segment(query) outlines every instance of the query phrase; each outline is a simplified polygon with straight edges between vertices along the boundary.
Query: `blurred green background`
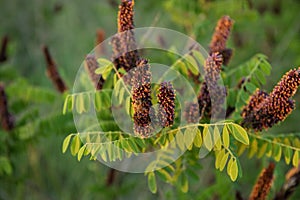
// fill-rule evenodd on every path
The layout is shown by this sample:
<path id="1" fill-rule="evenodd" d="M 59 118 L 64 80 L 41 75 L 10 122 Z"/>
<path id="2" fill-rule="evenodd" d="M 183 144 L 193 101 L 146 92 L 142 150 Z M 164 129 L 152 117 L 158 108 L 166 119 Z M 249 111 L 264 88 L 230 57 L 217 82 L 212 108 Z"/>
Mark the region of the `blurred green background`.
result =
<path id="1" fill-rule="evenodd" d="M 61 150 L 62 139 L 69 133 L 64 130 L 57 130 L 57 132 L 49 132 L 29 141 L 20 149 L 19 153 L 12 156 L 13 172 L 11 176 L 0 176 L 0 199 L 176 199 L 232 199 L 236 189 L 240 190 L 245 197 L 249 194 L 261 167 L 267 163 L 267 159 L 258 160 L 254 158 L 250 160 L 243 157 L 241 162 L 244 172 L 243 178 L 232 184 L 226 174 L 211 169 L 215 161 L 209 157 L 199 161 L 203 168 L 198 170 L 200 180 L 190 180 L 190 193 L 184 194 L 161 181 L 158 186 L 158 194 L 153 195 L 148 190 L 146 177 L 142 174 L 129 174 L 116 172 L 114 184 L 106 187 L 106 180 L 109 169 L 100 163 L 85 159 L 79 162 L 68 153 L 62 155 Z M 256 53 L 265 53 L 273 67 L 272 73 L 265 88 L 269 92 L 284 73 L 290 69 L 300 65 L 300 2 L 296 0 L 265 0 L 261 1 L 241 0 L 153 0 L 149 1 L 135 0 L 135 27 L 158 26 L 180 31 L 194 38 L 207 49 L 209 43 L 217 21 L 222 15 L 228 15 L 236 21 L 227 46 L 234 48 L 234 57 L 228 67 L 233 68 L 247 60 Z M 54 90 L 50 81 L 45 75 L 45 63 L 41 48 L 44 44 L 48 46 L 58 66 L 59 71 L 71 89 L 76 73 L 86 54 L 94 48 L 97 28 L 104 29 L 107 38 L 117 32 L 117 19 L 118 1 L 108 0 L 89 0 L 85 1 L 75 0 L 50 0 L 46 1 L 36 0 L 19 1 L 0 0 L 0 37 L 8 35 L 9 39 L 8 54 L 9 60 L 0 65 L 0 68 L 12 68 L 16 71 L 31 84 Z M 298 124 L 300 113 L 300 92 L 293 97 L 297 103 L 297 108 L 280 127 L 275 127 L 270 130 L 271 133 L 299 132 Z M 273 193 L 283 182 L 284 172 L 289 168 L 283 163 L 279 163 L 276 172 L 276 184 L 272 189 Z M 41 115 L 46 115 L 54 110 L 61 112 L 63 99 L 60 99 L 58 104 L 45 106 Z M 6 79 L 4 84 L 9 85 L 15 81 Z M 13 99 L 13 93 L 7 97 Z M 296 193 L 295 200 L 300 198 Z M 69 130 L 75 131 L 74 127 Z"/>

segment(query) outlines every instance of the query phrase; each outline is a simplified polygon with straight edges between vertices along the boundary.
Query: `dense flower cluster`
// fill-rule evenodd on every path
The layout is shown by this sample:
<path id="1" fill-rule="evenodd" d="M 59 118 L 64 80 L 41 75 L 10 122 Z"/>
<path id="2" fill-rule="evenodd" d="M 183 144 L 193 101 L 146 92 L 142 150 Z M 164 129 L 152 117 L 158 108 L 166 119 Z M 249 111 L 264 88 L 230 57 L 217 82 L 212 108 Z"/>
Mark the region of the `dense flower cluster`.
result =
<path id="1" fill-rule="evenodd" d="M 210 47 L 210 54 L 214 52 L 218 52 L 222 54 L 223 58 L 223 61 L 224 65 L 227 65 L 232 55 L 232 49 L 226 48 L 226 43 L 230 33 L 231 29 L 233 25 L 233 20 L 228 16 L 223 16 L 218 22 L 209 47 Z"/>
<path id="2" fill-rule="evenodd" d="M 67 87 L 57 70 L 57 67 L 51 56 L 49 51 L 47 47 L 45 46 L 44 45 L 43 50 L 47 66 L 47 75 L 52 81 L 57 90 L 61 93 L 65 92 L 68 88 Z"/>
<path id="3" fill-rule="evenodd" d="M 105 81 L 102 76 L 95 73 L 95 70 L 100 67 L 99 66 L 97 61 L 94 55 L 90 54 L 88 54 L 85 59 L 84 65 L 86 70 L 89 75 L 90 78 L 93 83 L 96 90 L 101 90 L 103 87 L 104 81 Z"/>
<path id="4" fill-rule="evenodd" d="M 300 84 L 300 68 L 296 69 L 292 69 L 283 76 L 281 80 L 274 88 L 272 92 L 268 95 L 264 92 L 258 91 L 251 97 L 249 102 L 247 106 L 243 110 L 241 114 L 243 118 L 242 125 L 245 127 L 251 128 L 257 131 L 260 131 L 265 128 L 269 128 L 281 121 L 282 121 L 292 112 L 295 107 L 295 102 L 290 99 L 295 93 L 297 89 Z"/>
<path id="5" fill-rule="evenodd" d="M 210 117 L 213 112 L 215 117 L 216 115 L 222 111 L 224 102 L 226 95 L 226 88 L 223 88 L 225 87 L 219 85 L 220 75 L 222 63 L 222 55 L 217 53 L 212 53 L 206 60 L 204 68 L 205 72 L 205 76 L 204 78 L 205 82 L 202 85 L 200 92 L 198 96 L 199 110 L 202 115 L 202 113 L 206 116 Z M 214 105 L 213 107 L 211 106 Z"/>
<path id="6" fill-rule="evenodd" d="M 164 82 L 160 84 L 160 87 L 157 95 L 158 103 L 159 103 L 158 118 L 159 122 L 162 127 L 168 127 L 172 125 L 173 125 L 175 116 L 175 91 L 172 84 L 169 82 Z"/>
<path id="7" fill-rule="evenodd" d="M 185 104 L 184 116 L 184 120 L 185 119 L 187 123 L 197 123 L 199 120 L 200 115 L 199 112 L 199 107 L 198 103 L 195 103 L 189 102 Z"/>
<path id="8" fill-rule="evenodd" d="M 13 129 L 14 125 L 14 119 L 12 115 L 10 114 L 8 110 L 7 97 L 6 95 L 4 86 L 1 83 L 0 85 L 0 114 L 1 124 L 4 130 L 5 130 L 9 131 Z"/>
<path id="9" fill-rule="evenodd" d="M 119 7 L 118 20 L 118 32 L 119 34 L 113 37 L 111 42 L 113 49 L 113 54 L 112 58 L 113 62 L 117 69 L 124 68 L 127 72 L 136 67 L 137 63 L 140 59 L 137 49 L 136 40 L 135 42 L 134 32 L 131 30 L 134 29 L 133 12 L 134 0 L 123 0 Z"/>
<path id="10" fill-rule="evenodd" d="M 274 163 L 270 163 L 268 167 L 262 170 L 262 171 L 255 185 L 254 186 L 249 198 L 249 200 L 255 200 L 262 199 L 266 199 L 267 195 L 268 195 L 271 188 L 274 177 L 273 175 L 275 166 Z"/>
<path id="11" fill-rule="evenodd" d="M 134 70 L 132 81 L 133 85 L 132 86 L 132 102 L 134 113 L 133 120 L 134 118 L 134 130 L 135 134 L 144 137 L 148 137 L 151 133 L 153 129 L 153 124 L 151 118 L 155 117 L 151 109 L 152 104 L 151 99 L 151 77 L 150 66 L 145 58 L 138 62 L 137 66 Z"/>

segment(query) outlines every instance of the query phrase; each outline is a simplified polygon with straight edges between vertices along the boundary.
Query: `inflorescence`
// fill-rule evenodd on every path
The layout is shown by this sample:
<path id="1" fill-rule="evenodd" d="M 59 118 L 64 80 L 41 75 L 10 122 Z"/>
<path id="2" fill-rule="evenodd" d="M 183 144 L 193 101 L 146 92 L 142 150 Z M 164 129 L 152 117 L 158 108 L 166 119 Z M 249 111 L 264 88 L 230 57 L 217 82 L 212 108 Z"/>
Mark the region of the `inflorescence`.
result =
<path id="1" fill-rule="evenodd" d="M 0 114 L 1 124 L 4 130 L 9 131 L 13 129 L 14 127 L 14 118 L 10 113 L 8 109 L 7 97 L 6 95 L 4 86 L 1 83 L 0 85 Z"/>
<path id="2" fill-rule="evenodd" d="M 57 66 L 52 58 L 47 46 L 44 46 L 43 49 L 44 54 L 47 66 L 47 76 L 52 80 L 53 84 L 60 93 L 62 93 L 66 91 L 68 89 L 65 83 L 61 77 L 57 69 Z"/>
<path id="3" fill-rule="evenodd" d="M 290 99 L 296 92 L 300 84 L 300 67 L 297 69 L 293 69 L 286 73 L 282 78 L 279 83 L 275 86 L 273 90 L 269 95 L 262 91 L 258 90 L 251 97 L 249 102 L 247 106 L 245 106 L 241 114 L 243 118 L 242 124 L 244 127 L 251 128 L 257 131 L 269 128 L 283 120 L 292 112 L 295 107 L 295 102 Z"/>
<path id="4" fill-rule="evenodd" d="M 260 174 L 258 179 L 256 183 L 253 188 L 249 198 L 249 200 L 266 199 L 267 195 L 268 195 L 272 185 L 274 177 L 273 175 L 275 166 L 274 163 L 270 163 L 268 167 L 262 170 L 261 174 Z"/>
<path id="5" fill-rule="evenodd" d="M 157 95 L 159 106 L 158 114 L 158 118 L 159 122 L 162 127 L 168 127 L 172 125 L 173 125 L 175 116 L 175 91 L 171 82 L 164 82 L 160 84 L 160 86 L 159 91 Z"/>

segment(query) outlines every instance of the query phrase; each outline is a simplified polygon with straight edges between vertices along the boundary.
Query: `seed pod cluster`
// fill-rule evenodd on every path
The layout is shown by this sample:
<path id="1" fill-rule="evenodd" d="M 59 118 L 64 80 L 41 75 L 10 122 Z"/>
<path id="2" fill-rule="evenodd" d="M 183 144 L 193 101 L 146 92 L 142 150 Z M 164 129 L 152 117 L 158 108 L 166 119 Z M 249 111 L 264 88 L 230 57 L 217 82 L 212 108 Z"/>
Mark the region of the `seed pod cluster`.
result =
<path id="1" fill-rule="evenodd" d="M 157 96 L 158 102 L 159 103 L 158 118 L 159 122 L 162 127 L 168 127 L 173 125 L 175 116 L 175 91 L 171 82 L 164 82 L 160 84 L 160 85 Z"/>
<path id="2" fill-rule="evenodd" d="M 133 85 L 132 86 L 132 102 L 134 113 L 133 119 L 134 121 L 134 133 L 142 137 L 149 137 L 153 129 L 153 124 L 151 118 L 153 119 L 153 115 L 151 108 L 152 104 L 151 99 L 152 101 L 151 94 L 151 77 L 150 66 L 145 58 L 138 62 L 138 66 L 134 70 L 132 81 Z"/>
<path id="3" fill-rule="evenodd" d="M 87 72 L 90 78 L 93 83 L 96 90 L 101 90 L 105 81 L 102 76 L 95 73 L 95 71 L 98 67 L 99 69 L 99 65 L 94 55 L 90 54 L 88 54 L 85 59 L 84 65 Z"/>
<path id="4" fill-rule="evenodd" d="M 53 84 L 60 93 L 62 93 L 66 91 L 68 89 L 65 83 L 61 77 L 57 69 L 57 66 L 53 60 L 48 49 L 48 47 L 44 46 L 43 49 L 43 51 L 45 58 L 47 66 L 47 76 L 51 79 Z"/>
<path id="5" fill-rule="evenodd" d="M 229 35 L 233 25 L 233 20 L 228 16 L 223 16 L 218 22 L 216 28 L 215 26 L 215 31 L 213 35 L 212 39 L 209 46 L 210 48 L 210 54 L 214 53 L 212 52 L 217 52 L 221 53 L 223 57 L 223 61 L 224 65 L 227 65 L 232 55 L 232 49 L 226 48 L 226 43 L 228 39 Z"/>
<path id="6" fill-rule="evenodd" d="M 244 127 L 251 128 L 257 131 L 261 131 L 262 129 L 266 129 L 271 127 L 281 121 L 285 120 L 286 117 L 292 112 L 295 107 L 295 102 L 290 99 L 295 93 L 300 84 L 300 67 L 297 69 L 293 69 L 288 72 L 284 75 L 280 81 L 274 88 L 272 92 L 268 95 L 264 92 L 258 91 L 251 97 L 249 102 L 247 106 L 243 110 L 241 114 L 243 118 L 242 124 Z"/>
<path id="7" fill-rule="evenodd" d="M 275 167 L 274 163 L 270 163 L 268 167 L 262 170 L 262 171 L 256 183 L 253 188 L 249 198 L 249 200 L 267 199 L 266 198 L 269 193 L 273 182 L 274 176 L 273 177 Z"/>
<path id="8" fill-rule="evenodd" d="M 14 127 L 14 119 L 13 117 L 8 110 L 7 96 L 6 95 L 4 86 L 1 83 L 0 85 L 0 114 L 1 124 L 4 130 L 9 131 L 13 129 Z"/>

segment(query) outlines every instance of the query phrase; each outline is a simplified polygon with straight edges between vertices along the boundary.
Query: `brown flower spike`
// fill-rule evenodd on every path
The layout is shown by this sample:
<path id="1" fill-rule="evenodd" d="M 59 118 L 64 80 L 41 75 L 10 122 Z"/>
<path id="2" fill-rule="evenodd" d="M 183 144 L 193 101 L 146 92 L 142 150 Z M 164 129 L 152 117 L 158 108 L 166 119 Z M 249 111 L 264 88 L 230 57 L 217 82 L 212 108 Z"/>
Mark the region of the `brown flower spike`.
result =
<path id="1" fill-rule="evenodd" d="M 210 54 L 217 52 L 221 53 L 223 57 L 223 61 L 224 65 L 227 65 L 232 55 L 232 49 L 230 49 L 226 48 L 226 43 L 228 39 L 231 29 L 233 25 L 233 20 L 228 16 L 223 16 L 218 22 L 216 28 L 209 46 L 210 50 Z"/>
<path id="2" fill-rule="evenodd" d="M 153 118 L 154 115 L 151 110 L 152 103 L 151 100 L 151 77 L 150 66 L 145 58 L 139 61 L 137 66 L 134 70 L 132 81 L 133 84 L 131 93 L 132 95 L 132 102 L 134 113 L 133 119 L 134 121 L 134 133 L 139 136 L 144 137 L 149 137 L 153 129 L 151 118 Z"/>
<path id="3" fill-rule="evenodd" d="M 66 85 L 60 75 L 57 69 L 57 66 L 51 56 L 47 46 L 44 46 L 43 49 L 43 51 L 45 58 L 47 66 L 47 75 L 52 81 L 57 90 L 61 93 L 65 92 L 68 89 Z"/>
<path id="4" fill-rule="evenodd" d="M 133 13 L 134 1 L 132 0 L 122 0 L 120 7 L 119 5 L 118 22 L 118 32 L 119 34 L 113 37 L 111 42 L 113 50 L 113 54 L 112 58 L 113 62 L 117 69 L 124 68 L 127 72 L 137 66 L 137 63 L 140 59 L 137 49 L 136 40 L 135 42 L 134 32 L 131 30 L 134 29 Z"/>
<path id="5" fill-rule="evenodd" d="M 270 163 L 268 167 L 262 170 L 262 171 L 256 183 L 253 188 L 249 198 L 249 200 L 265 200 L 267 197 L 271 188 L 274 177 L 273 175 L 275 166 L 274 163 Z"/>
<path id="6" fill-rule="evenodd" d="M 159 90 L 157 95 L 158 103 L 159 103 L 158 118 L 159 122 L 162 127 L 168 127 L 173 125 L 175 116 L 175 91 L 171 82 L 164 82 L 160 84 Z"/>
<path id="7" fill-rule="evenodd" d="M 200 115 L 199 112 L 199 105 L 197 103 L 187 102 L 185 106 L 184 115 L 184 117 L 187 123 L 197 123 L 199 120 Z"/>
<path id="8" fill-rule="evenodd" d="M 293 69 L 286 73 L 268 96 L 264 93 L 257 93 L 252 96 L 248 105 L 244 109 L 242 113 L 243 120 L 241 124 L 245 127 L 251 128 L 257 131 L 261 131 L 262 129 L 266 129 L 271 127 L 281 121 L 285 120 L 286 117 L 292 112 L 295 107 L 295 102 L 290 99 L 296 92 L 300 84 L 300 67 L 297 69 Z M 256 104 L 252 102 L 256 102 Z"/>
<path id="9" fill-rule="evenodd" d="M 218 53 L 212 53 L 206 60 L 204 68 L 205 71 L 205 75 L 204 79 L 205 81 L 202 85 L 200 92 L 198 96 L 199 110 L 202 115 L 202 112 L 205 116 L 210 117 L 212 113 L 219 114 L 222 109 L 224 102 L 226 94 L 226 88 L 223 88 L 225 87 L 219 85 L 220 75 L 222 63 L 222 55 Z M 212 104 L 214 105 L 212 108 Z"/>
<path id="10" fill-rule="evenodd" d="M 101 90 L 105 81 L 102 76 L 95 73 L 95 70 L 100 67 L 99 66 L 97 61 L 94 55 L 90 54 L 88 54 L 85 59 L 84 65 L 86 70 L 87 71 L 90 78 L 93 83 L 96 90 Z"/>
<path id="11" fill-rule="evenodd" d="M 9 40 L 8 36 L 4 36 L 2 39 L 2 42 L 0 52 L 0 63 L 5 62 L 7 59 L 7 48 Z"/>
<path id="12" fill-rule="evenodd" d="M 14 119 L 13 117 L 8 110 L 7 96 L 6 95 L 4 86 L 1 83 L 0 85 L 0 114 L 1 124 L 4 130 L 9 131 L 13 129 L 14 127 Z"/>

